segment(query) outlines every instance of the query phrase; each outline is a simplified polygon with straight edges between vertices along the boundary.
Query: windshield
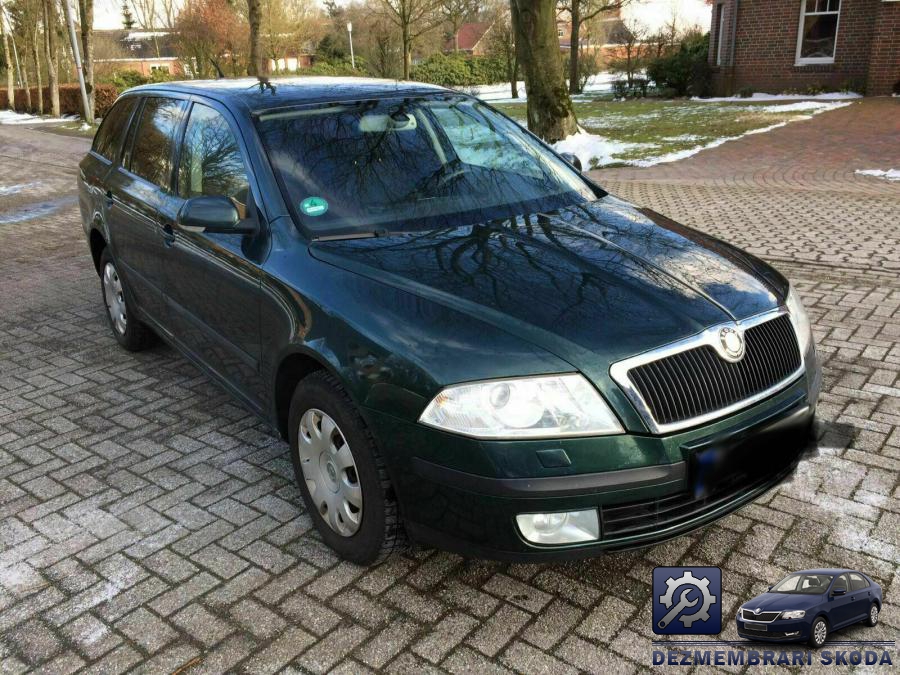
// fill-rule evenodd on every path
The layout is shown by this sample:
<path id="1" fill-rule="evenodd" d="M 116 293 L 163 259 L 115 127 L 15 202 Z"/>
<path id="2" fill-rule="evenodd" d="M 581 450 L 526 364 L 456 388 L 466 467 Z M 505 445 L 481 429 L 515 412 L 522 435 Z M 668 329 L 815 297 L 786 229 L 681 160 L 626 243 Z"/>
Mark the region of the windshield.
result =
<path id="1" fill-rule="evenodd" d="M 805 594 L 821 594 L 825 592 L 833 579 L 833 575 L 821 574 L 793 574 L 782 580 L 772 587 L 771 592 L 782 593 Z"/>
<path id="2" fill-rule="evenodd" d="M 261 114 L 257 119 L 258 128 L 286 196 L 302 226 L 315 236 L 399 231 L 454 226 L 555 209 L 596 199 L 597 195 L 575 170 L 544 148 L 518 125 L 472 98 L 452 96 L 360 101 L 307 107 Z"/>

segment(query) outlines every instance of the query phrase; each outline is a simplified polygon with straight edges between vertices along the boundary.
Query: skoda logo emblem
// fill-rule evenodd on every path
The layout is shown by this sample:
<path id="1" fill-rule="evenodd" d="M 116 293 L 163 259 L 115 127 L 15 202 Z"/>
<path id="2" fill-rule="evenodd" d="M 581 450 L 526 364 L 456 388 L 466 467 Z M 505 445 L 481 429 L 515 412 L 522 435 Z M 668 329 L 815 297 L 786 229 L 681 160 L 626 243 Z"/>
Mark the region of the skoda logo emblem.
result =
<path id="1" fill-rule="evenodd" d="M 762 610 L 761 608 L 758 608 L 754 610 L 754 614 L 757 615 L 759 615 L 760 614 Z"/>
<path id="2" fill-rule="evenodd" d="M 726 326 L 720 329 L 719 333 L 720 353 L 726 360 L 734 362 L 741 360 L 743 358 L 745 349 L 743 336 L 739 331 L 734 328 Z"/>

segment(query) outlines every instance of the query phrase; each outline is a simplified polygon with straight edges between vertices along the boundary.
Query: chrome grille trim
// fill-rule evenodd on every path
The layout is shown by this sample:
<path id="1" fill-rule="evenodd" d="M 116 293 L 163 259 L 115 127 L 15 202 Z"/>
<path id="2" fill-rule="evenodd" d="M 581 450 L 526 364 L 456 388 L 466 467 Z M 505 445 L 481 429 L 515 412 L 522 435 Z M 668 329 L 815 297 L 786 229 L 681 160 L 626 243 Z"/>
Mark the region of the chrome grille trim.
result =
<path id="1" fill-rule="evenodd" d="M 723 322 L 687 338 L 618 362 L 610 367 L 610 376 L 624 391 L 639 413 L 652 434 L 666 434 L 710 422 L 748 407 L 782 390 L 799 378 L 805 371 L 805 354 L 799 353 L 799 367 L 784 378 L 767 388 L 739 401 L 725 405 L 710 412 L 669 423 L 658 423 L 649 405 L 630 376 L 629 370 L 707 345 L 717 350 L 719 331 L 724 327 L 738 327 L 743 331 L 788 314 L 786 308 L 782 307 L 736 322 Z M 672 388 L 680 386 L 680 382 L 662 382 L 663 386 Z M 678 403 L 674 400 L 660 402 L 674 408 Z M 703 368 L 702 362 L 695 358 L 696 367 Z M 799 347 L 797 336 L 793 335 L 794 339 Z M 707 392 L 714 397 L 717 392 Z M 692 355 L 685 357 L 691 359 Z"/>
<path id="2" fill-rule="evenodd" d="M 770 623 L 776 620 L 781 615 L 782 611 L 766 611 L 760 612 L 757 616 L 753 611 L 746 609 L 742 609 L 742 618 L 746 621 L 751 621 L 759 623 Z"/>

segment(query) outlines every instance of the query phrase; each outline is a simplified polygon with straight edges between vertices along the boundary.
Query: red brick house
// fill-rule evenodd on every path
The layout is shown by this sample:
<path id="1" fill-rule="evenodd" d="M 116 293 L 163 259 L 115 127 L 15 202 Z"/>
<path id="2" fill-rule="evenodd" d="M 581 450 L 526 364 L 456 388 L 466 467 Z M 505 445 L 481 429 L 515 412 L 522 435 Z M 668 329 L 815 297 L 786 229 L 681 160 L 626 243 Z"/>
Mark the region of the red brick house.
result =
<path id="1" fill-rule="evenodd" d="M 718 94 L 730 95 L 745 87 L 772 93 L 793 89 L 801 91 L 811 87 L 847 88 L 873 95 L 888 95 L 900 85 L 900 0 L 715 0 L 712 15 L 709 59 L 713 69 L 713 86 Z"/>
<path id="2" fill-rule="evenodd" d="M 484 56 L 488 50 L 488 34 L 494 24 L 486 22 L 470 22 L 461 25 L 455 36 L 451 36 L 444 44 L 443 49 L 444 53 L 452 53 L 457 52 L 473 56 Z"/>

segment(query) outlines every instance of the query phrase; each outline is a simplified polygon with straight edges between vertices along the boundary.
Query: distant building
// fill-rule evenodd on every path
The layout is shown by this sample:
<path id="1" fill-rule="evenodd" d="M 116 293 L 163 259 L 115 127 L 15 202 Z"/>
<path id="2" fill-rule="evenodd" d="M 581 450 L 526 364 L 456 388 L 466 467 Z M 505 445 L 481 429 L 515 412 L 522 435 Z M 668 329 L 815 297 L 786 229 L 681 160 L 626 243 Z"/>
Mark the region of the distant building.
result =
<path id="1" fill-rule="evenodd" d="M 758 91 L 779 92 L 790 89 L 801 91 L 811 87 L 850 88 L 872 95 L 890 94 L 900 83 L 900 3 L 896 0 L 717 0 L 712 13 L 709 61 L 714 70 L 714 86 L 719 94 L 731 94 L 747 87 Z"/>
<path id="2" fill-rule="evenodd" d="M 488 50 L 488 35 L 493 24 L 486 22 L 469 22 L 461 25 L 455 36 L 451 36 L 445 43 L 443 49 L 444 53 L 452 53 L 457 52 L 472 56 L 484 56 Z"/>
<path id="3" fill-rule="evenodd" d="M 181 75 L 184 71 L 175 49 L 175 37 L 172 32 L 163 30 L 95 30 L 95 69 L 98 73 L 118 71 L 136 71 L 148 77 L 155 71 Z"/>

